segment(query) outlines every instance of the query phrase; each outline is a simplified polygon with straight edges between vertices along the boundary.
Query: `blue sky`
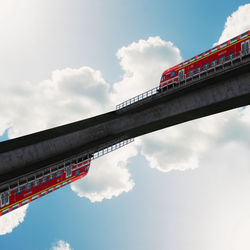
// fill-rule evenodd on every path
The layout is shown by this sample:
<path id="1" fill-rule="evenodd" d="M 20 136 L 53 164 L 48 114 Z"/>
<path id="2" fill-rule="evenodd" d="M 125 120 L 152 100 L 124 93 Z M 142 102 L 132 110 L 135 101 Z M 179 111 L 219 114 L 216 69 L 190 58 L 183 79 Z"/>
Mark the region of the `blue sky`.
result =
<path id="1" fill-rule="evenodd" d="M 0 219 L 0 249 L 132 249 L 169 249 L 173 250 L 228 249 L 249 249 L 250 216 L 249 181 L 250 173 L 248 156 L 250 151 L 250 109 L 241 110 L 236 110 L 180 125 L 137 139 L 135 143 L 92 163 L 89 175 L 74 186 L 64 188 L 34 202 L 21 214 L 10 214 L 7 222 Z M 12 0 L 0 5 L 0 32 L 2 36 L 0 43 L 0 66 L 3 70 L 0 76 L 0 125 L 1 141 L 108 111 L 120 101 L 157 85 L 163 70 L 210 47 L 219 40 L 227 39 L 248 29 L 250 25 L 248 1 L 150 1 L 146 0 L 68 1 L 22 1 Z M 17 225 L 7 233 L 4 229 L 12 223 Z"/>

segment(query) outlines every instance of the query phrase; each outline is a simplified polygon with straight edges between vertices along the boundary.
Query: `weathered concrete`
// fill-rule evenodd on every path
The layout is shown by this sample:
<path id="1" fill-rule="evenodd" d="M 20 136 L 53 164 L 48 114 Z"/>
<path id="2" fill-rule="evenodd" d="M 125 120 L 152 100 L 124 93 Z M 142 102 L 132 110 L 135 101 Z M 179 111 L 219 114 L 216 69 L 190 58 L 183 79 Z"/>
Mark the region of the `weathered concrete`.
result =
<path id="1" fill-rule="evenodd" d="M 214 72 L 196 81 L 191 82 L 178 88 L 163 92 L 122 109 L 81 121 L 51 129 L 15 139 L 0 143 L 0 184 L 5 183 L 11 179 L 30 173 L 67 158 L 81 152 L 92 153 L 103 147 L 128 138 L 135 137 L 157 130 L 194 119 L 250 104 L 250 63 L 247 59 L 244 63 L 240 63 L 225 70 Z"/>

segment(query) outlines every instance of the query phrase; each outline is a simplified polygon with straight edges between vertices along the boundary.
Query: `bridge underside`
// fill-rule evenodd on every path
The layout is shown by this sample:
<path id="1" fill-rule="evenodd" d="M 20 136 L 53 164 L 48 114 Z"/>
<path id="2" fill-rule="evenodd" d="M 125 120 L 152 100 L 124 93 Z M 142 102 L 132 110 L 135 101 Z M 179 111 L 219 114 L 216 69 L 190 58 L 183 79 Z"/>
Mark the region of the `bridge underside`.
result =
<path id="1" fill-rule="evenodd" d="M 88 119 L 40 132 L 30 135 L 0 143 L 0 186 L 10 182 L 23 176 L 29 175 L 53 165 L 70 159 L 78 154 L 91 154 L 101 149 L 128 138 L 136 137 L 148 133 L 188 121 L 250 104 L 250 62 L 249 57 L 241 61 L 235 61 L 230 65 L 212 70 L 194 79 L 180 83 L 174 88 L 159 93 L 119 110 L 108 113 Z"/>

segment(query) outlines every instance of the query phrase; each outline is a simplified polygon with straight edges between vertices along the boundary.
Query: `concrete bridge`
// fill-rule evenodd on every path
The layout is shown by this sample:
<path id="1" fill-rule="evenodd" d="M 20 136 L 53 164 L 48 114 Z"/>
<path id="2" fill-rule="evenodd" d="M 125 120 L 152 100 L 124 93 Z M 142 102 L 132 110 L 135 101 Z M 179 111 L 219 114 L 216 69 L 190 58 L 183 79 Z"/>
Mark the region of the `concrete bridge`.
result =
<path id="1" fill-rule="evenodd" d="M 52 168 L 76 158 L 80 156 L 86 157 L 102 149 L 127 139 L 132 138 L 161 129 L 188 121 L 250 104 L 250 56 L 246 55 L 232 60 L 189 78 L 164 89 L 155 89 L 144 94 L 131 99 L 122 104 L 117 106 L 117 110 L 91 118 L 29 135 L 0 143 L 0 191 L 6 190 L 11 183 L 21 182 L 25 182 L 32 176 L 43 175 Z"/>

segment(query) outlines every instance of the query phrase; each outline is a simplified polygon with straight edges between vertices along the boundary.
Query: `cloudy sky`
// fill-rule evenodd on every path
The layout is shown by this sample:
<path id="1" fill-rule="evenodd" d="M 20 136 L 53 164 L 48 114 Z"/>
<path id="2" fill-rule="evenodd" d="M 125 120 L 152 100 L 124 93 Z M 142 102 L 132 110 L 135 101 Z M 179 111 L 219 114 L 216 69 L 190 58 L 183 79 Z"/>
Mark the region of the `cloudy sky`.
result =
<path id="1" fill-rule="evenodd" d="M 127 249 L 216 250 L 246 250 L 250 248 L 250 108 L 246 107 L 179 125 L 138 138 L 133 144 L 92 162 L 90 172 L 86 178 L 0 218 L 0 249 L 108 249 Z M 116 104 L 158 85 L 162 71 L 240 33 L 250 29 L 250 1 L 189 1 L 109 0 L 103 1 L 91 0 L 14 0 L 0 1 L 0 134 L 1 141 L 89 117 L 112 110 Z"/>

